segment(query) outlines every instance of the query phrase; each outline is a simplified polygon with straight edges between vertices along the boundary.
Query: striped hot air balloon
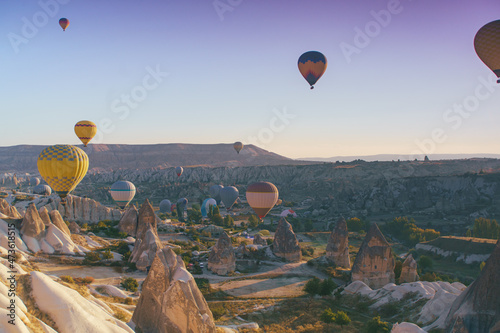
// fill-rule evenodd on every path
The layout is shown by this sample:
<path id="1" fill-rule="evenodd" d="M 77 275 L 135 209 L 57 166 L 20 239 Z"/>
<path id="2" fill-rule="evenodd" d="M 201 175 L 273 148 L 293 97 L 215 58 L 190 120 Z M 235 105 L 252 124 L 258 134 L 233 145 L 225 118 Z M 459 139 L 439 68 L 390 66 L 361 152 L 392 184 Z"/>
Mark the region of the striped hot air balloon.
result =
<path id="1" fill-rule="evenodd" d="M 75 125 L 74 129 L 75 133 L 84 145 L 86 147 L 89 141 L 96 135 L 97 131 L 97 127 L 93 122 L 85 120 L 81 121 L 80 121 L 76 124 Z"/>
<path id="2" fill-rule="evenodd" d="M 477 54 L 481 60 L 485 63 L 488 68 L 493 71 L 498 78 L 500 78 L 500 20 L 496 20 L 489 23 L 480 28 L 476 35 L 474 39 L 474 47 Z M 496 81 L 500 84 L 500 79 Z"/>
<path id="3" fill-rule="evenodd" d="M 324 73 L 327 67 L 327 61 L 325 56 L 321 53 L 317 51 L 309 51 L 301 55 L 298 60 L 298 67 L 300 72 L 305 79 L 310 85 L 312 89 L 314 89 L 314 85 Z"/>
<path id="4" fill-rule="evenodd" d="M 121 209 L 125 208 L 130 202 L 134 198 L 136 191 L 134 184 L 128 181 L 117 181 L 111 186 L 110 193 L 115 202 L 116 202 Z"/>
<path id="5" fill-rule="evenodd" d="M 56 145 L 45 148 L 39 155 L 37 163 L 38 169 L 42 177 L 53 190 L 63 199 L 77 186 L 87 173 L 89 162 L 87 154 L 81 149 L 77 147 L 69 145 Z"/>
<path id="6" fill-rule="evenodd" d="M 255 212 L 261 219 L 265 217 L 269 211 L 273 208 L 276 203 L 278 199 L 279 193 L 277 187 L 273 184 L 269 182 L 259 182 L 251 184 L 247 188 L 246 195 L 247 201 L 252 208 Z"/>

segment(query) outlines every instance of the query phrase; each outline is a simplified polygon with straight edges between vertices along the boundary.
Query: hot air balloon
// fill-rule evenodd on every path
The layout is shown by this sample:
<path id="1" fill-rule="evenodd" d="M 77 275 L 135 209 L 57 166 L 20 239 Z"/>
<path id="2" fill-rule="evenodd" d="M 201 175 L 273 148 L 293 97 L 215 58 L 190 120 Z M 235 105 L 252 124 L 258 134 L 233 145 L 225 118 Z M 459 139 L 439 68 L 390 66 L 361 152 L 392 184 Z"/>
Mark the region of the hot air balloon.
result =
<path id="1" fill-rule="evenodd" d="M 183 168 L 179 166 L 175 168 L 175 170 L 178 177 L 179 177 L 181 176 L 183 172 Z"/>
<path id="2" fill-rule="evenodd" d="M 171 200 L 165 199 L 160 202 L 159 209 L 161 213 L 170 213 L 172 205 L 170 201 Z"/>
<path id="3" fill-rule="evenodd" d="M 42 177 L 47 183 L 61 198 L 63 202 L 65 197 L 77 186 L 87 173 L 89 162 L 87 154 L 81 149 L 77 147 L 69 145 L 56 145 L 45 148 L 39 155 L 37 163 L 38 169 Z"/>
<path id="4" fill-rule="evenodd" d="M 282 203 L 282 199 L 278 199 L 275 205 L 278 206 L 276 205 L 281 205 Z"/>
<path id="5" fill-rule="evenodd" d="M 97 132 L 97 128 L 95 124 L 91 121 L 83 120 L 84 121 L 80 121 L 76 124 L 75 125 L 74 129 L 75 133 L 84 145 L 86 147 L 89 141 L 95 136 Z"/>
<path id="6" fill-rule="evenodd" d="M 236 151 L 239 155 L 239 152 L 243 149 L 244 145 L 240 142 L 236 142 L 233 145 L 233 147 Z"/>
<path id="7" fill-rule="evenodd" d="M 221 203 L 220 190 L 225 187 L 221 185 L 212 185 L 209 189 L 209 193 L 211 197 L 215 199 L 217 203 L 217 205 Z"/>
<path id="8" fill-rule="evenodd" d="M 210 210 L 210 206 L 215 206 L 217 205 L 216 200 L 212 198 L 209 198 L 204 200 L 201 206 L 201 213 L 203 217 L 207 217 L 208 213 Z"/>
<path id="9" fill-rule="evenodd" d="M 249 204 L 255 212 L 261 219 L 265 217 L 269 211 L 273 208 L 277 201 L 279 195 L 278 190 L 274 184 L 267 182 L 259 182 L 251 184 L 247 188 L 246 197 Z"/>
<path id="10" fill-rule="evenodd" d="M 480 28 L 476 35 L 474 39 L 474 47 L 477 54 L 481 60 L 485 63 L 488 68 L 493 71 L 498 78 L 500 78 L 500 20 L 496 20 L 489 23 Z M 496 81 L 500 84 L 500 79 Z"/>
<path id="11" fill-rule="evenodd" d="M 297 217 L 297 215 L 291 208 L 286 210 L 285 210 L 279 215 L 282 217 L 286 217 L 290 215 L 294 217 Z"/>
<path id="12" fill-rule="evenodd" d="M 115 202 L 116 202 L 121 209 L 125 208 L 130 202 L 134 198 L 136 191 L 134 184 L 128 181 L 117 181 L 111 186 L 110 193 Z"/>
<path id="13" fill-rule="evenodd" d="M 239 195 L 239 192 L 237 188 L 233 186 L 228 186 L 230 187 L 225 187 L 221 189 L 220 190 L 220 197 L 226 208 L 228 210 L 230 209 L 237 199 Z"/>
<path id="14" fill-rule="evenodd" d="M 324 73 L 327 67 L 327 62 L 326 58 L 322 53 L 315 51 L 310 51 L 301 55 L 298 60 L 298 66 L 299 70 L 302 75 L 310 85 L 312 90 L 314 89 L 314 85 Z"/>
<path id="15" fill-rule="evenodd" d="M 47 196 L 51 195 L 52 191 L 50 187 L 49 186 L 44 184 L 42 184 L 35 186 L 33 189 L 33 193 L 41 195 Z"/>
<path id="16" fill-rule="evenodd" d="M 36 186 L 40 184 L 40 179 L 37 177 L 32 177 L 29 182 L 30 186 Z"/>
<path id="17" fill-rule="evenodd" d="M 179 221 L 184 222 L 184 211 L 188 203 L 188 200 L 185 198 L 179 198 L 176 204 L 176 208 Z"/>
<path id="18" fill-rule="evenodd" d="M 62 18 L 59 20 L 59 24 L 63 30 L 64 32 L 66 29 L 69 25 L 69 20 L 66 18 Z"/>

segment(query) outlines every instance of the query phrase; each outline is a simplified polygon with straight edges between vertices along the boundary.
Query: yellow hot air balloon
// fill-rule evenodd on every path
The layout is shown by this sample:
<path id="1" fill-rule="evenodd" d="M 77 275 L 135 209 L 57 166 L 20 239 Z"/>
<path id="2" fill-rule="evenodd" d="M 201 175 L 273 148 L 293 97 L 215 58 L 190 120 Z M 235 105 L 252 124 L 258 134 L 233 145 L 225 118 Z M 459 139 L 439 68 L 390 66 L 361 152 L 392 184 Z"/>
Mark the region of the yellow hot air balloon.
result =
<path id="1" fill-rule="evenodd" d="M 97 128 L 95 124 L 91 121 L 83 120 L 84 121 L 80 121 L 76 124 L 75 125 L 74 129 L 76 134 L 81 141 L 84 145 L 86 147 L 89 141 L 95 136 L 97 132 Z"/>
<path id="2" fill-rule="evenodd" d="M 500 20 L 496 20 L 489 23 L 480 28 L 476 35 L 474 39 L 474 47 L 479 58 L 494 72 L 496 76 L 500 78 Z M 496 82 L 500 84 L 500 79 Z"/>
<path id="3" fill-rule="evenodd" d="M 89 166 L 89 160 L 87 154 L 80 148 L 70 145 L 54 145 L 46 148 L 41 152 L 38 158 L 37 164 L 39 172 L 43 178 L 48 184 L 63 200 L 80 182 L 86 174 Z"/>

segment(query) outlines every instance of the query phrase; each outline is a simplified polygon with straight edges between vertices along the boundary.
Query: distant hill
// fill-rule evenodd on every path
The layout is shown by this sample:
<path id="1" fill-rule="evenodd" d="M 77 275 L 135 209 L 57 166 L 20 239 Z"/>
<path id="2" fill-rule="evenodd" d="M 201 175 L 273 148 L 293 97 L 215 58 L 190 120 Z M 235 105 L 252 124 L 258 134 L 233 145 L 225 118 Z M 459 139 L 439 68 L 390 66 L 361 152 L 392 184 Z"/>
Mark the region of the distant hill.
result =
<path id="1" fill-rule="evenodd" d="M 86 152 L 90 160 L 90 168 L 96 170 L 139 169 L 147 169 L 156 168 L 160 169 L 178 166 L 188 167 L 193 166 L 206 166 L 210 167 L 229 166 L 285 165 L 292 165 L 311 164 L 311 162 L 294 160 L 265 150 L 253 145 L 247 145 L 238 155 L 231 144 L 165 144 L 143 145 L 91 144 L 87 147 L 79 146 Z M 0 147 L 0 168 L 1 172 L 30 171 L 37 171 L 36 163 L 39 153 L 47 146 L 35 145 L 17 145 L 19 146 Z"/>
<path id="2" fill-rule="evenodd" d="M 350 156 L 338 156 L 326 158 L 300 158 L 296 160 L 305 161 L 328 162 L 334 162 L 338 161 L 343 162 L 350 162 L 356 160 L 363 160 L 368 162 L 379 161 L 399 161 L 397 160 L 406 161 L 412 159 L 424 160 L 425 154 L 416 155 L 412 156 L 408 154 L 378 154 L 376 155 Z M 475 158 L 491 158 L 500 159 L 500 154 L 478 153 L 476 154 L 429 154 L 427 155 L 430 160 L 455 160 Z"/>

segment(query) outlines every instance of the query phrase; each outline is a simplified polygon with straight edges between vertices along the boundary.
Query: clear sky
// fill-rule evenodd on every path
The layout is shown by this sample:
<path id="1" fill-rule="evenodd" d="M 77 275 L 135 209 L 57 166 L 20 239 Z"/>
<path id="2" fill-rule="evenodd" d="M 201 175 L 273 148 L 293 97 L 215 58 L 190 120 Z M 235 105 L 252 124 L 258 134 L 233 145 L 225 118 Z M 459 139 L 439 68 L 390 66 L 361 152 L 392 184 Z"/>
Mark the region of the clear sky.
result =
<path id="1" fill-rule="evenodd" d="M 101 130 L 93 143 L 230 143 L 240 140 L 292 158 L 348 155 L 442 153 L 498 153 L 500 149 L 500 85 L 495 84 L 490 71 L 478 58 L 473 47 L 474 35 L 480 27 L 500 17 L 500 0 L 338 0 L 160 0 L 22 0 L 2 0 L 0 4 L 0 145 L 79 143 L 72 129 L 78 120 L 93 120 Z M 312 91 L 298 71 L 297 60 L 302 53 L 311 50 L 321 51 L 329 59 L 326 72 Z M 57 22 L 62 16 L 70 19 L 70 25 L 64 33 Z"/>

